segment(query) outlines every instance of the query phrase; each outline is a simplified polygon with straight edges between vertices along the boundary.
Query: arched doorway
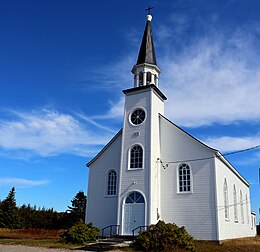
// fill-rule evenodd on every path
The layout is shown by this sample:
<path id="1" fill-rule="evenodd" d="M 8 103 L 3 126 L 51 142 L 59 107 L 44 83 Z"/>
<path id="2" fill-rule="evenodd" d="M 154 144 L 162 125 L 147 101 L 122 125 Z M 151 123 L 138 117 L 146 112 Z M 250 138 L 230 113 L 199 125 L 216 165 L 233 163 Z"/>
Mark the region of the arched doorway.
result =
<path id="1" fill-rule="evenodd" d="M 126 235 L 132 235 L 132 230 L 140 226 L 144 226 L 145 224 L 145 202 L 144 198 L 141 193 L 137 192 L 132 192 L 127 196 L 123 205 L 124 209 L 123 214 L 124 212 L 123 225 L 123 234 Z"/>

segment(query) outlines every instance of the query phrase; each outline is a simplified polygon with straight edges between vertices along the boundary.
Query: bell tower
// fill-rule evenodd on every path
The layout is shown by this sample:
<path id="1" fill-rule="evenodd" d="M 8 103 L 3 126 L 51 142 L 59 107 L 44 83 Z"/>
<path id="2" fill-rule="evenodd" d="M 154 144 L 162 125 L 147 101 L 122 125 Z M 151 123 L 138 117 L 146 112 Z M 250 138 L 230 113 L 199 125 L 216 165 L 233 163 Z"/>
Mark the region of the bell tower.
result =
<path id="1" fill-rule="evenodd" d="M 140 227 L 156 223 L 160 215 L 159 169 L 157 159 L 160 158 L 160 114 L 164 115 L 164 102 L 166 98 L 162 92 L 158 89 L 158 78 L 161 71 L 157 65 L 151 25 L 152 17 L 149 13 L 146 19 L 146 24 L 139 52 L 137 61 L 132 70 L 134 77 L 134 87 L 122 91 L 125 95 L 124 117 L 123 124 L 121 148 L 121 159 L 119 176 L 118 207 L 117 223 L 120 227 L 120 233 L 124 235 L 132 235 L 132 232 Z"/>
<path id="2" fill-rule="evenodd" d="M 149 13 L 146 19 L 147 19 L 145 28 L 139 53 L 136 65 L 133 67 L 132 72 L 134 75 L 134 87 L 139 87 L 148 85 L 153 84 L 157 87 L 158 87 L 158 81 L 159 75 L 161 71 L 159 67 L 157 65 L 154 45 L 153 41 L 153 37 L 151 25 L 152 17 Z"/>

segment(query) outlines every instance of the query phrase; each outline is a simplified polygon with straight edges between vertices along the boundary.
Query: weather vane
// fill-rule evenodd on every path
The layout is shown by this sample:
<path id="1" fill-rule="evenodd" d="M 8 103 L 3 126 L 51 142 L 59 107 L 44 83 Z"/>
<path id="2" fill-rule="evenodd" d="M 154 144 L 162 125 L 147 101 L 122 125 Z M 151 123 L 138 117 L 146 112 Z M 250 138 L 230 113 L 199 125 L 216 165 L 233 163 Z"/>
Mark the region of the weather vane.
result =
<path id="1" fill-rule="evenodd" d="M 146 10 L 148 15 L 152 14 L 151 13 L 151 9 L 155 8 L 153 7 L 151 7 L 150 4 Z"/>

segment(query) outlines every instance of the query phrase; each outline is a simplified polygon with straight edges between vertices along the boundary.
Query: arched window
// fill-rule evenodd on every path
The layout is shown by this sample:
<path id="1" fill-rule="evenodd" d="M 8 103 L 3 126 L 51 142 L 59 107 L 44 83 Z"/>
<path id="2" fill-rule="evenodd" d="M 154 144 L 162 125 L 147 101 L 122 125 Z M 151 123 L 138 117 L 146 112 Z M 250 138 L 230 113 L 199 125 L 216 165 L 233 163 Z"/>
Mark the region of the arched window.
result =
<path id="1" fill-rule="evenodd" d="M 228 220 L 229 218 L 229 208 L 228 204 L 229 206 L 228 199 L 228 188 L 226 178 L 225 178 L 223 187 L 224 197 L 224 205 L 225 215 L 225 219 Z"/>
<path id="2" fill-rule="evenodd" d="M 115 170 L 111 170 L 108 172 L 107 179 L 107 195 L 111 196 L 116 195 L 117 187 L 117 174 Z"/>
<path id="3" fill-rule="evenodd" d="M 126 204 L 140 203 L 144 203 L 144 198 L 141 193 L 137 192 L 131 192 L 133 193 L 129 194 L 125 201 Z"/>
<path id="4" fill-rule="evenodd" d="M 186 164 L 182 164 L 179 166 L 178 173 L 179 191 L 180 192 L 191 192 L 191 172 L 190 167 Z"/>
<path id="5" fill-rule="evenodd" d="M 143 168 L 143 150 L 141 146 L 139 145 L 134 145 L 131 150 L 130 153 L 130 168 L 132 169 L 139 168 Z"/>
<path id="6" fill-rule="evenodd" d="M 234 221 L 237 222 L 238 222 L 238 218 L 237 207 L 237 199 L 236 188 L 234 184 L 233 189 L 233 198 L 234 212 Z"/>
<path id="7" fill-rule="evenodd" d="M 241 222 L 244 223 L 244 216 L 243 201 L 242 192 L 240 189 L 240 201 L 241 215 Z"/>
<path id="8" fill-rule="evenodd" d="M 246 211 L 247 219 L 247 223 L 249 223 L 249 207 L 247 193 L 245 197 L 246 197 Z"/>

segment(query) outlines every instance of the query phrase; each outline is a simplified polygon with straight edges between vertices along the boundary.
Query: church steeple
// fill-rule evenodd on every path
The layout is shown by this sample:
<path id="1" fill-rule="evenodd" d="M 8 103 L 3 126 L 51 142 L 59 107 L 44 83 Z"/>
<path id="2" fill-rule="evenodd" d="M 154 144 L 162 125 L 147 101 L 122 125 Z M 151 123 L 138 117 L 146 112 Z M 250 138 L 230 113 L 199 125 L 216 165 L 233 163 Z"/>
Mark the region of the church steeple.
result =
<path id="1" fill-rule="evenodd" d="M 139 64 L 147 63 L 155 65 L 157 65 L 156 60 L 155 50 L 154 46 L 153 39 L 151 24 L 152 17 L 151 15 L 147 15 L 147 20 L 145 30 L 143 36 L 141 45 L 137 62 L 137 66 Z"/>
<path id="2" fill-rule="evenodd" d="M 155 50 L 154 46 L 152 30 L 151 26 L 152 16 L 148 14 L 145 28 L 141 44 L 137 61 L 136 65 L 133 67 L 132 72 L 134 75 L 134 87 L 138 87 L 143 86 L 154 84 L 158 87 L 158 78 L 161 71 L 157 65 Z"/>

